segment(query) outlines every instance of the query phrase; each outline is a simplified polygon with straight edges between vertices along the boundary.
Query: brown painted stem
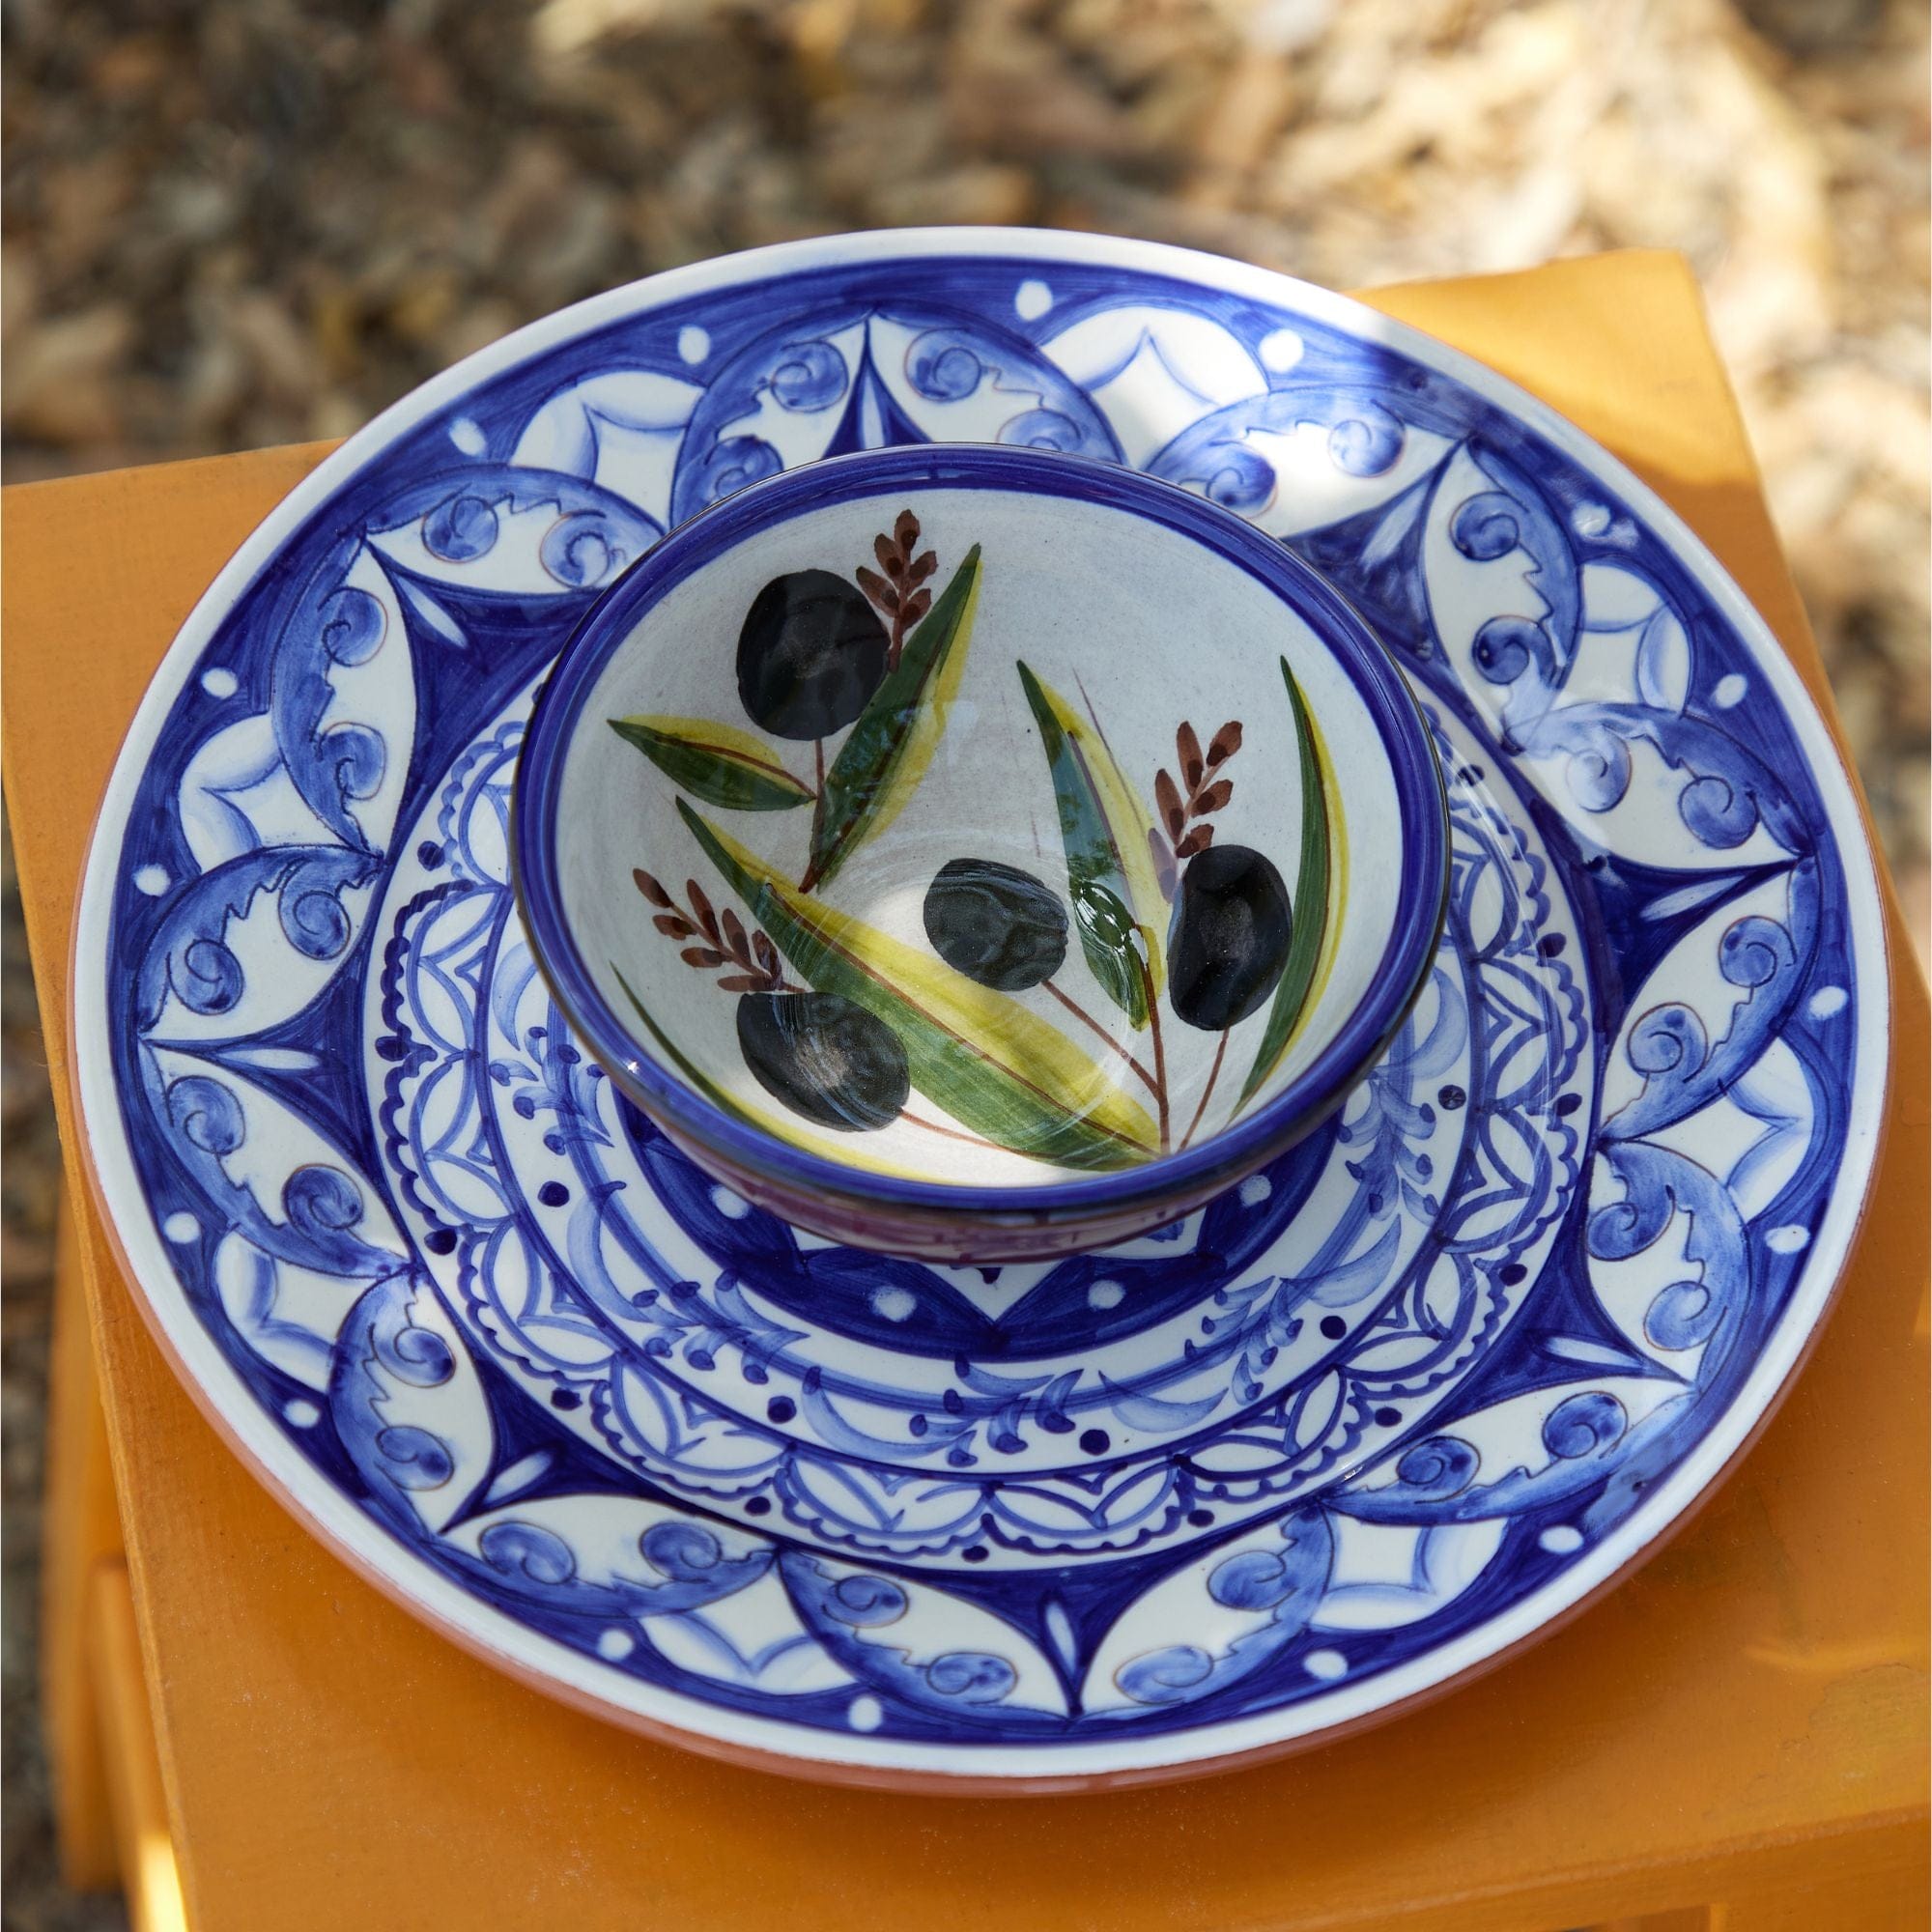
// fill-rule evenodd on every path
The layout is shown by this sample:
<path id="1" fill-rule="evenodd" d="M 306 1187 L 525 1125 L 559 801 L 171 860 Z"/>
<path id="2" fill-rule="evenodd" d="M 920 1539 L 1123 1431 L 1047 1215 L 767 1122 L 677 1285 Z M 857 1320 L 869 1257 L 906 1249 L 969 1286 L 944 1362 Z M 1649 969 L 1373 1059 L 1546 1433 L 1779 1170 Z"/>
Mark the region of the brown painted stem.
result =
<path id="1" fill-rule="evenodd" d="M 1149 1012 L 1154 1064 L 1154 1092 L 1157 1102 L 1160 1150 L 1163 1154 L 1170 1151 L 1171 1127 L 1164 1050 L 1158 1003 L 1150 969 L 1145 959 L 1139 962 Z"/>
<path id="2" fill-rule="evenodd" d="M 815 779 L 814 803 L 809 849 L 813 853 L 817 851 L 825 808 L 825 766 L 823 738 L 813 740 Z M 810 893 L 817 881 L 816 862 L 809 857 L 807 869 L 801 879 L 799 890 Z"/>
<path id="3" fill-rule="evenodd" d="M 1040 983 L 1063 1007 L 1124 1060 L 1152 1094 L 1159 1094 L 1154 1078 L 1129 1050 L 1050 979 Z"/>
<path id="4" fill-rule="evenodd" d="M 1201 1123 L 1223 1064 L 1228 1043 L 1229 1030 L 1223 1028 L 1207 1084 L 1195 1114 L 1180 1143 L 1180 1150 L 1185 1151 Z"/>
<path id="5" fill-rule="evenodd" d="M 900 1118 L 907 1123 L 943 1137 L 982 1148 L 995 1148 L 997 1144 L 968 1131 L 950 1127 L 913 1113 L 908 1109 L 901 1109 Z"/>

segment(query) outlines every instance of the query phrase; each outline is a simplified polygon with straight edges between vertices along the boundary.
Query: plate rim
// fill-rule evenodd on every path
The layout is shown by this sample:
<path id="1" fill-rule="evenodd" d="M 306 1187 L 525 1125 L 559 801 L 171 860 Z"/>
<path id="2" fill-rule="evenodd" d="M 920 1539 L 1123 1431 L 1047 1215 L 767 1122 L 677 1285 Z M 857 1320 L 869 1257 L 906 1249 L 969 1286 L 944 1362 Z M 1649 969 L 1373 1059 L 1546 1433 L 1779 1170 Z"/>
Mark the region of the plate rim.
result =
<path id="1" fill-rule="evenodd" d="M 70 1079 L 90 1188 L 137 1308 L 192 1400 L 284 1508 L 393 1601 L 476 1655 L 562 1701 L 689 1748 L 798 1776 L 904 1789 L 1034 1791 L 1139 1783 L 1226 1769 L 1335 1738 L 1457 1687 L 1577 1614 L 1678 1529 L 1770 1421 L 1822 1330 L 1871 1203 L 1891 1085 L 1891 942 L 1871 831 L 1859 785 L 1825 717 L 1777 638 L 1702 539 L 1628 466 L 1551 407 L 1474 357 L 1366 304 L 1272 270 L 1202 251 L 1126 238 L 1039 229 L 929 227 L 877 230 L 775 243 L 648 275 L 537 319 L 468 356 L 389 406 L 323 461 L 255 526 L 198 599 L 153 672 L 121 744 L 90 831 L 71 933 L 69 1012 Z M 1048 262 L 1153 274 L 1299 314 L 1435 370 L 1511 414 L 1617 493 L 1665 544 L 1750 649 L 1803 753 L 1840 854 L 1859 1013 L 1840 1174 L 1782 1313 L 1740 1388 L 1688 1455 L 1607 1537 L 1499 1613 L 1401 1664 L 1273 1711 L 1145 1737 L 1044 1746 L 916 1743 L 753 1716 L 616 1673 L 481 1602 L 437 1573 L 316 1471 L 286 1435 L 263 1426 L 248 1435 L 235 1416 L 260 1417 L 259 1404 L 182 1295 L 135 1172 L 107 1043 L 107 937 L 118 865 L 133 797 L 160 729 L 220 623 L 293 530 L 393 441 L 482 382 L 596 327 L 766 275 L 915 258 Z"/>

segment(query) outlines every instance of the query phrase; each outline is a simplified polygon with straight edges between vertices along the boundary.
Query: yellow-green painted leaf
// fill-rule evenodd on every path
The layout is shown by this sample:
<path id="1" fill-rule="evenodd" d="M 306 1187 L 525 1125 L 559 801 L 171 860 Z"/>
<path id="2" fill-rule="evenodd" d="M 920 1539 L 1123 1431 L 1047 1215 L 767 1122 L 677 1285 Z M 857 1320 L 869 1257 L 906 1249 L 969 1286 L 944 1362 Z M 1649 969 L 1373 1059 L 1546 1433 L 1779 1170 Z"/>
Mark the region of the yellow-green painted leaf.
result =
<path id="1" fill-rule="evenodd" d="M 732 810 L 766 810 L 792 809 L 811 802 L 813 792 L 781 764 L 770 749 L 743 730 L 709 721 L 639 716 L 606 721 L 618 735 L 639 749 L 684 790 L 711 805 Z"/>
<path id="2" fill-rule="evenodd" d="M 1104 990 L 1137 1029 L 1148 1024 L 1150 987 L 1156 998 L 1164 982 L 1165 904 L 1151 863 L 1148 836 L 1154 823 L 1095 726 L 1080 717 L 1022 661 L 1016 668 L 1042 739 L 1056 797 L 1075 923 L 1088 965 Z"/>
<path id="3" fill-rule="evenodd" d="M 931 764 L 963 675 L 981 578 L 980 551 L 974 545 L 929 611 L 904 641 L 898 665 L 884 678 L 857 721 L 826 778 L 819 810 L 815 816 L 805 889 L 810 890 L 832 878 L 857 846 L 884 830 L 899 812 Z"/>
<path id="4" fill-rule="evenodd" d="M 1332 815 L 1328 805 L 1333 787 L 1323 744 L 1297 684 L 1283 658 L 1281 669 L 1293 717 L 1301 781 L 1301 837 L 1296 884 L 1292 902 L 1293 927 L 1288 957 L 1270 1009 L 1264 1032 L 1236 1105 L 1245 1103 L 1280 1065 L 1314 1003 L 1312 998 L 1332 960 L 1335 937 L 1339 932 L 1343 894 L 1331 889 L 1331 839 L 1339 831 L 1339 805 Z"/>
<path id="5" fill-rule="evenodd" d="M 613 961 L 611 968 L 638 1017 L 661 1050 L 689 1085 L 727 1115 L 758 1130 L 845 1163 L 902 1178 L 914 1178 L 914 1170 L 849 1144 L 844 1136 L 838 1141 L 804 1130 L 796 1120 L 743 1101 L 709 1077 L 667 1035 Z"/>
<path id="6" fill-rule="evenodd" d="M 1108 1070 L 1086 1057 L 1065 1035 L 1010 996 L 978 984 L 919 951 L 823 903 L 794 887 L 680 801 L 679 810 L 703 849 L 796 970 L 814 989 L 850 998 L 894 1030 L 905 1049 L 913 1085 L 976 1133 L 1010 1151 L 1060 1166 L 1103 1172 L 1135 1164 L 1159 1151 L 1157 1125 Z"/>

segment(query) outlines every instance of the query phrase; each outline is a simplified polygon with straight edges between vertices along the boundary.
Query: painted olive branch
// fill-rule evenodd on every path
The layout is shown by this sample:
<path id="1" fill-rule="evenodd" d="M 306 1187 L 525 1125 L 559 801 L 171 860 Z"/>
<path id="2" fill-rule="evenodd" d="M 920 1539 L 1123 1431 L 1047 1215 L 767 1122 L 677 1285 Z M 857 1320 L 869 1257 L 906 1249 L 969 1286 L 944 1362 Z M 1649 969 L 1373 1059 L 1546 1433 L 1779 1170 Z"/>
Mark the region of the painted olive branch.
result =
<path id="1" fill-rule="evenodd" d="M 906 631 L 931 609 L 932 592 L 923 585 L 937 568 L 936 555 L 930 549 L 917 553 L 922 526 L 908 508 L 899 513 L 892 532 L 875 537 L 873 552 L 880 570 L 860 566 L 855 575 L 860 587 L 885 617 L 891 629 L 886 667 L 889 671 L 897 667 Z"/>
<path id="2" fill-rule="evenodd" d="M 1179 784 L 1164 766 L 1156 774 L 1154 791 L 1161 826 L 1150 830 L 1149 843 L 1164 896 L 1171 901 L 1178 885 L 1179 865 L 1211 845 L 1215 830 L 1208 818 L 1229 805 L 1233 791 L 1232 781 L 1216 775 L 1241 746 L 1244 731 L 1239 721 L 1229 721 L 1215 733 L 1204 754 L 1195 727 L 1185 721 L 1177 729 L 1176 744 Z"/>
<path id="3" fill-rule="evenodd" d="M 713 971 L 731 964 L 740 970 L 718 979 L 719 989 L 734 993 L 798 991 L 784 977 L 778 952 L 763 931 L 749 931 L 738 914 L 727 906 L 720 913 L 695 879 L 686 880 L 686 906 L 682 908 L 658 880 L 640 867 L 633 869 L 634 884 L 648 902 L 658 909 L 653 918 L 653 925 L 666 936 L 685 943 L 679 957 L 695 970 Z"/>
<path id="4" fill-rule="evenodd" d="M 982 573 L 980 546 L 973 545 L 935 599 L 925 587 L 900 599 L 899 616 L 917 625 L 902 631 L 903 653 L 896 665 L 881 673 L 822 781 L 809 857 L 799 889 L 811 892 L 831 879 L 858 846 L 889 826 L 919 784 L 944 734 L 951 707 L 956 697 L 974 624 Z M 874 646 L 883 662 L 884 631 L 879 632 Z M 909 526 L 904 513 L 897 526 L 903 533 Z M 915 565 L 925 572 L 923 556 Z"/>

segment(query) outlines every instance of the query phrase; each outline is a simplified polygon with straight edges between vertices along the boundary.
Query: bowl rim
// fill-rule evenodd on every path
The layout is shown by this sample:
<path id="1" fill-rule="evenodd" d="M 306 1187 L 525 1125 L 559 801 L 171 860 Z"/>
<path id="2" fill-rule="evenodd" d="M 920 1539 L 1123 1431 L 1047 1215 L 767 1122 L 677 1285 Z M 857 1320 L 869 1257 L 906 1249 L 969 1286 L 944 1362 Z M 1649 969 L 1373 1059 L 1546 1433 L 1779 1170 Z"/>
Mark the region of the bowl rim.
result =
<path id="1" fill-rule="evenodd" d="M 538 694 L 516 763 L 508 816 L 510 883 L 534 958 L 563 1016 L 619 1086 L 655 1121 L 788 1192 L 833 1193 L 855 1205 L 969 1219 L 1063 1219 L 1195 1192 L 1258 1166 L 1326 1116 L 1380 1054 L 1418 998 L 1440 938 L 1450 885 L 1448 809 L 1443 778 L 1421 706 L 1387 649 L 1356 611 L 1312 567 L 1235 512 L 1178 485 L 1100 459 L 997 444 L 946 442 L 853 452 L 794 466 L 720 498 L 676 526 L 612 582 L 570 635 Z M 1069 1179 L 992 1184 L 885 1175 L 793 1145 L 731 1117 L 669 1070 L 600 992 L 564 913 L 554 855 L 565 765 L 595 684 L 648 612 L 679 584 L 730 549 L 810 509 L 831 507 L 903 488 L 1019 491 L 1100 504 L 1157 522 L 1256 579 L 1313 628 L 1363 700 L 1389 759 L 1403 830 L 1395 908 L 1383 952 L 1326 1046 L 1269 1100 L 1196 1146 L 1109 1173 Z"/>

